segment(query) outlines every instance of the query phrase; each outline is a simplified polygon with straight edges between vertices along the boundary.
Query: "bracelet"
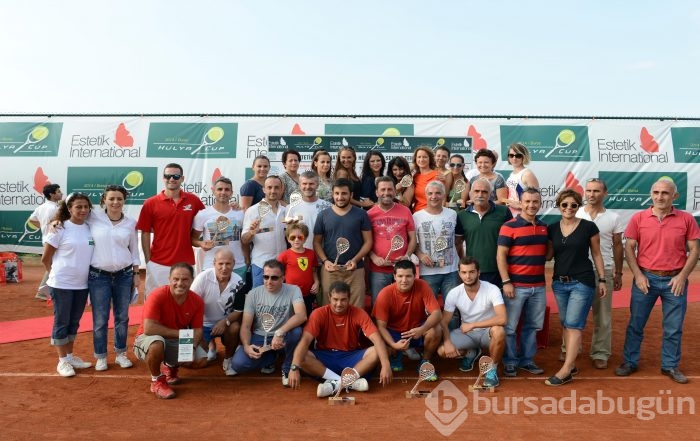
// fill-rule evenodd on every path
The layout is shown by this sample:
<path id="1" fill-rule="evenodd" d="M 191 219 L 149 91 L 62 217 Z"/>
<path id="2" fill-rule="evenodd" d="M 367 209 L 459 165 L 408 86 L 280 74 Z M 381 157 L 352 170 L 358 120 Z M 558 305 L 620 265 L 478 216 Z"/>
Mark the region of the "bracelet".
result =
<path id="1" fill-rule="evenodd" d="M 512 284 L 512 283 L 511 279 L 506 279 L 502 281 L 502 283 L 503 285 L 508 284 Z"/>

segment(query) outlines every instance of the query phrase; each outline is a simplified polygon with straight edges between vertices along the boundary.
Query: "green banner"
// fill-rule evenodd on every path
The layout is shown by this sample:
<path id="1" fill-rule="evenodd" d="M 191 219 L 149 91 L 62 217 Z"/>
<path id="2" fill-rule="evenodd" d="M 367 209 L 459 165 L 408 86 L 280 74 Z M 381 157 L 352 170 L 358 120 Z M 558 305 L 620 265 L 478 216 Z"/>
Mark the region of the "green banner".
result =
<path id="1" fill-rule="evenodd" d="M 700 128 L 694 127 L 685 127 L 681 128 L 671 128 L 671 133 L 675 162 L 678 163 L 700 163 Z"/>
<path id="2" fill-rule="evenodd" d="M 501 158 L 506 158 L 510 143 L 521 143 L 529 149 L 532 161 L 560 161 L 564 162 L 577 161 L 590 161 L 590 150 L 587 126 L 557 126 L 553 125 L 531 126 L 514 126 L 500 125 L 501 143 Z"/>
<path id="3" fill-rule="evenodd" d="M 471 154 L 472 137 L 423 137 L 401 136 L 396 137 L 380 136 L 369 137 L 365 136 L 330 136 L 326 135 L 312 136 L 301 136 L 287 135 L 285 136 L 268 136 L 268 151 L 273 152 L 283 152 L 289 149 L 293 149 L 302 153 L 322 149 L 332 152 L 337 152 L 341 147 L 351 146 L 358 152 L 368 152 L 372 150 L 378 150 L 383 152 L 402 153 L 411 153 L 418 147 L 424 145 L 434 150 L 440 146 L 444 146 L 450 149 L 451 153 Z"/>
<path id="4" fill-rule="evenodd" d="M 607 207 L 613 209 L 622 209 L 641 210 L 652 205 L 650 193 L 652 185 L 659 179 L 663 177 L 671 178 L 679 189 L 680 197 L 674 201 L 673 205 L 678 208 L 685 210 L 687 201 L 686 192 L 688 182 L 686 173 L 682 172 L 635 172 L 601 171 L 598 176 L 604 180 L 608 188 L 609 197 L 606 202 Z"/>
<path id="5" fill-rule="evenodd" d="M 33 226 L 28 220 L 33 211 L 4 211 L 0 219 L 0 244 L 32 246 L 42 247 L 42 234 L 40 229 Z"/>
<path id="6" fill-rule="evenodd" d="M 392 137 L 399 136 L 410 136 L 414 135 L 414 124 L 403 124 L 382 123 L 378 124 L 325 124 L 325 133 L 328 135 L 361 135 L 388 136 Z"/>
<path id="7" fill-rule="evenodd" d="M 68 167 L 67 174 L 67 189 L 66 194 L 72 192 L 80 192 L 89 196 L 93 204 L 99 205 L 100 198 L 106 186 L 111 184 L 124 186 L 127 190 L 129 195 L 126 201 L 126 205 L 142 205 L 146 199 L 156 194 L 158 179 L 158 167 Z"/>
<path id="8" fill-rule="evenodd" d="M 63 123 L 13 123 L 0 123 L 0 156 L 19 157 L 31 157 L 58 156 L 59 147 Z"/>
<path id="9" fill-rule="evenodd" d="M 236 158 L 238 123 L 150 123 L 147 147 L 147 157 L 176 158 Z"/>

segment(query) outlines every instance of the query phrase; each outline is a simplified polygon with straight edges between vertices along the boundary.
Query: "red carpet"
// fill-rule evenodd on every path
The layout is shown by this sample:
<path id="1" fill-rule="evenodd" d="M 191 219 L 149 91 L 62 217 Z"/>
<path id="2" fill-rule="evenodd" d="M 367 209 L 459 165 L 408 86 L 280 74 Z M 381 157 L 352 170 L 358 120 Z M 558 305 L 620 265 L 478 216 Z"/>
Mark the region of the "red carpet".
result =
<path id="1" fill-rule="evenodd" d="M 0 322 L 0 343 L 6 343 L 50 337 L 53 323 L 53 316 L 5 322 Z M 129 326 L 141 324 L 143 304 L 129 307 Z M 92 312 L 85 312 L 80 323 L 79 332 L 89 332 L 93 330 L 92 316 Z M 110 316 L 109 328 L 113 328 L 113 318 Z"/>

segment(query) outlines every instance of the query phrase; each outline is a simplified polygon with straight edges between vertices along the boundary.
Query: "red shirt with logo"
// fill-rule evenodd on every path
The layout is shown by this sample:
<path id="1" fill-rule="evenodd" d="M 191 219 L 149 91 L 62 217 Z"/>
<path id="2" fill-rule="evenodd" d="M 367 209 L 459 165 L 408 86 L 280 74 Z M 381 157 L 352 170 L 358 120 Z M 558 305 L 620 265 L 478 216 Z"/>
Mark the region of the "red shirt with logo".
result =
<path id="1" fill-rule="evenodd" d="M 315 252 L 313 250 L 305 248 L 303 253 L 298 253 L 290 249 L 284 250 L 277 258 L 285 267 L 285 282 L 299 287 L 303 296 L 308 296 L 314 281 L 313 274 L 317 270 L 318 262 Z"/>

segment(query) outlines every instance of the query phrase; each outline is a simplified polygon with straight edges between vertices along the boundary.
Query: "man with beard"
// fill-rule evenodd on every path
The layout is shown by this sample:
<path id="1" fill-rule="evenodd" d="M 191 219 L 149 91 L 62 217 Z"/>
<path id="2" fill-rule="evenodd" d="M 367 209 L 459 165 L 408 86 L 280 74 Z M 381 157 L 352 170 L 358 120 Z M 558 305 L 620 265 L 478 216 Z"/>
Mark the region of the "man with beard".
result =
<path id="1" fill-rule="evenodd" d="M 334 282 L 329 289 L 330 295 L 329 304 L 313 311 L 305 327 L 300 341 L 295 350 L 289 374 L 289 386 L 298 390 L 301 383 L 300 369 L 312 376 L 322 378 L 327 381 L 318 385 L 317 397 L 327 397 L 337 392 L 340 382 L 340 374 L 345 367 L 353 367 L 359 377 L 349 388 L 360 392 L 368 390 L 368 383 L 364 376 L 372 372 L 377 364 L 381 362 L 380 384 L 385 385 L 392 381 L 392 373 L 386 348 L 381 336 L 368 314 L 362 309 L 349 304 L 350 286 L 343 282 Z M 361 332 L 373 343 L 372 347 L 362 348 L 359 338 Z M 315 342 L 313 349 L 308 349 Z"/>
<path id="2" fill-rule="evenodd" d="M 502 357 L 505 346 L 505 338 L 506 310 L 501 293 L 497 286 L 485 281 L 480 280 L 480 270 L 478 261 L 471 257 L 463 257 L 459 263 L 459 275 L 463 284 L 452 289 L 446 296 L 442 323 L 443 335 L 443 343 L 437 350 L 439 356 L 446 358 L 455 358 L 463 355 L 468 351 L 477 350 L 480 355 L 482 348 L 487 349 L 494 363 L 494 368 L 485 375 L 484 386 L 489 387 L 495 387 L 499 385 L 497 373 L 497 367 Z M 455 310 L 459 311 L 461 319 L 461 326 L 449 332 L 448 325 Z"/>
<path id="3" fill-rule="evenodd" d="M 369 252 L 373 245 L 370 221 L 366 211 L 350 204 L 352 197 L 352 183 L 349 179 L 340 178 L 335 181 L 332 188 L 334 204 L 331 208 L 320 212 L 314 226 L 314 249 L 322 265 L 321 274 L 321 284 L 323 291 L 322 302 L 328 302 L 329 288 L 334 281 L 345 281 L 351 288 L 350 304 L 361 308 L 364 307 L 366 286 L 363 259 Z M 339 253 L 338 240 L 342 238 L 348 242 L 349 246 L 344 253 Z"/>
<path id="4" fill-rule="evenodd" d="M 330 207 L 331 203 L 325 200 L 318 198 L 317 191 L 319 184 L 319 178 L 317 174 L 310 169 L 300 174 L 299 183 L 299 191 L 302 196 L 302 201 L 294 207 L 287 206 L 287 219 L 293 219 L 298 217 L 298 220 L 306 224 L 310 232 L 313 232 L 317 217 L 320 212 Z M 305 239 L 304 248 L 313 249 L 313 234 L 311 234 Z"/>

